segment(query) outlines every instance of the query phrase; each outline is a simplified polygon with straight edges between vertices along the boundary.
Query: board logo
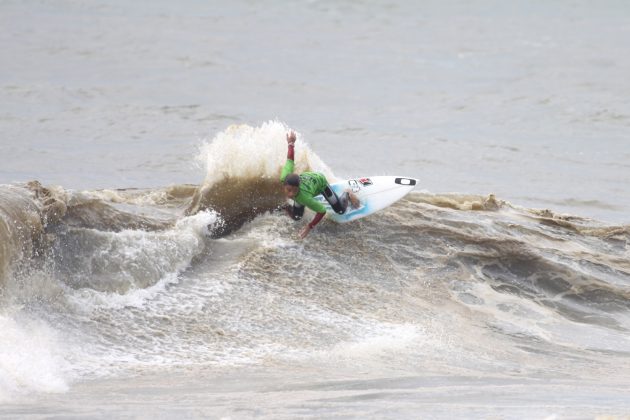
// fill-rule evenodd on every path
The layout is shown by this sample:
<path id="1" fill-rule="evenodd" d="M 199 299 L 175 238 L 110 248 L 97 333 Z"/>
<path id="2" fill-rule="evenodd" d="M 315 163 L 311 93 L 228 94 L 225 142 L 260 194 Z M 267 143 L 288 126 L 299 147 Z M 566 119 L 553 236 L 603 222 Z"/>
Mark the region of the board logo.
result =
<path id="1" fill-rule="evenodd" d="M 357 192 L 361 189 L 360 188 L 356 180 L 349 180 L 348 183 L 352 190 L 352 191 L 356 193 Z"/>
<path id="2" fill-rule="evenodd" d="M 368 178 L 362 178 L 358 181 L 364 186 L 368 186 L 373 185 L 372 181 Z"/>

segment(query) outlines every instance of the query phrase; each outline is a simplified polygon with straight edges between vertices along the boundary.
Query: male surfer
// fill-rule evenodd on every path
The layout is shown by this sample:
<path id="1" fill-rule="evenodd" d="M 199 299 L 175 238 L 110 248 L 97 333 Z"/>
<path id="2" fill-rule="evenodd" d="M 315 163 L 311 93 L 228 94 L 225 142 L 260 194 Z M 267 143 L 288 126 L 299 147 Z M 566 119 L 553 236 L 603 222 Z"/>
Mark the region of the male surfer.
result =
<path id="1" fill-rule="evenodd" d="M 326 213 L 326 209 L 323 204 L 313 197 L 322 194 L 337 214 L 345 214 L 349 200 L 353 208 L 357 208 L 361 205 L 358 199 L 352 192 L 347 191 L 339 198 L 330 187 L 326 178 L 322 173 L 314 172 L 305 172 L 299 175 L 293 173 L 294 167 L 294 154 L 296 135 L 292 130 L 287 135 L 288 151 L 287 160 L 282 170 L 280 181 L 283 183 L 283 188 L 287 197 L 294 200 L 294 206 L 285 208 L 290 217 L 295 220 L 300 220 L 303 215 L 305 206 L 317 213 L 312 221 L 303 228 L 299 234 L 301 238 L 305 238 L 315 226 L 319 223 Z"/>

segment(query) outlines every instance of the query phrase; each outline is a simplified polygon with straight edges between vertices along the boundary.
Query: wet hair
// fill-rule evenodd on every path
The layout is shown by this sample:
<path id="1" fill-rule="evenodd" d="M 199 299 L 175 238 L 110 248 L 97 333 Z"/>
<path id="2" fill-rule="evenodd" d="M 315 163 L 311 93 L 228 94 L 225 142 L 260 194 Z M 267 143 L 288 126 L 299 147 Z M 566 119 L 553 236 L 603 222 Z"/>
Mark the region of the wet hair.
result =
<path id="1" fill-rule="evenodd" d="M 286 176 L 284 183 L 286 185 L 296 186 L 296 187 L 300 185 L 300 179 L 299 175 L 295 174 L 290 174 Z"/>

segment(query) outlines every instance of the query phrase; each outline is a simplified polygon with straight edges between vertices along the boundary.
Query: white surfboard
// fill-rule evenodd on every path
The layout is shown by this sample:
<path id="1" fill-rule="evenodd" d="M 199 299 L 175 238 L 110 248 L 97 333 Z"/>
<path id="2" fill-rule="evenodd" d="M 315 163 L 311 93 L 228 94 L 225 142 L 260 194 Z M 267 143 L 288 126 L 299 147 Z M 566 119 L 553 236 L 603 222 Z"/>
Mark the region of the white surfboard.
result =
<path id="1" fill-rule="evenodd" d="M 352 179 L 339 182 L 329 185 L 339 197 L 347 190 L 351 190 L 359 199 L 361 203 L 359 208 L 353 209 L 349 203 L 346 212 L 342 215 L 335 213 L 329 204 L 322 195 L 314 197 L 324 204 L 327 210 L 327 217 L 339 223 L 344 223 L 370 215 L 391 205 L 402 198 L 414 189 L 417 182 L 417 180 L 413 178 L 393 176 L 377 176 L 373 177 L 368 177 Z"/>

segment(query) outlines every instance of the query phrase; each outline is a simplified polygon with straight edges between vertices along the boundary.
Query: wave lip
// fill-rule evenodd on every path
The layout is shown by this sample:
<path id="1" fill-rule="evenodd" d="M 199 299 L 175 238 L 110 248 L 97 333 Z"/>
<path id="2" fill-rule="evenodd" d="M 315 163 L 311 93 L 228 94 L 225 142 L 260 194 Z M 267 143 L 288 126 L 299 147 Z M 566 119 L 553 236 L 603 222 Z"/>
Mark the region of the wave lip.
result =
<path id="1" fill-rule="evenodd" d="M 0 285 L 5 284 L 14 265 L 24 262 L 41 253 L 47 244 L 45 229 L 48 225 L 56 223 L 65 215 L 66 206 L 60 192 L 45 188 L 36 180 L 23 185 L 0 185 Z"/>

